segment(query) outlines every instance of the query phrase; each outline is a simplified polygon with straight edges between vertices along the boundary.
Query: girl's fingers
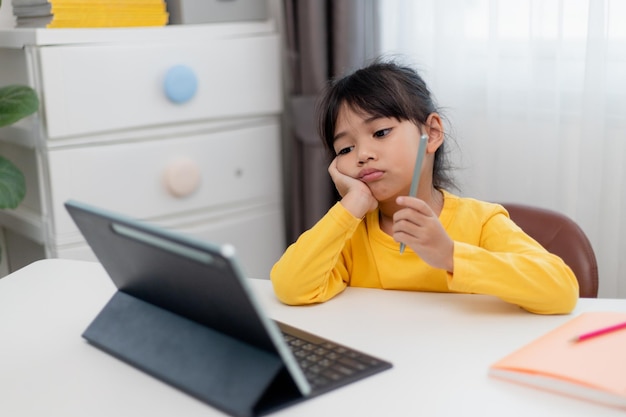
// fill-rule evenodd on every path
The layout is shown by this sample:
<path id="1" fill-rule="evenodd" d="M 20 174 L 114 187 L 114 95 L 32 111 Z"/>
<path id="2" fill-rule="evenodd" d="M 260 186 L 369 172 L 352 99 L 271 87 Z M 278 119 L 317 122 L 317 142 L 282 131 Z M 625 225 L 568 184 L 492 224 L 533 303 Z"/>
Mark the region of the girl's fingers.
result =
<path id="1" fill-rule="evenodd" d="M 435 215 L 431 208 L 427 203 L 420 199 L 406 196 L 396 198 L 396 203 L 401 206 L 405 207 L 405 209 L 401 209 L 396 212 L 393 219 L 409 218 L 413 217 L 416 212 L 421 215 L 431 217 Z"/>

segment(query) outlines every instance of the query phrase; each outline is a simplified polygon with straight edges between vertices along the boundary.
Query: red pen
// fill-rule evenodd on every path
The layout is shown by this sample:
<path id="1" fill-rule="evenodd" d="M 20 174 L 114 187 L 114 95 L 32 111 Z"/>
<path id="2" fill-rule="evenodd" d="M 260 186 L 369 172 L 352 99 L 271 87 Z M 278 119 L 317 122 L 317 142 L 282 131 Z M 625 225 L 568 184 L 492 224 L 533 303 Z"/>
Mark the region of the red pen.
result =
<path id="1" fill-rule="evenodd" d="M 626 321 L 621 323 L 604 328 L 593 331 L 580 335 L 576 337 L 571 341 L 575 342 L 579 342 L 593 338 L 622 329 L 626 329 Z"/>

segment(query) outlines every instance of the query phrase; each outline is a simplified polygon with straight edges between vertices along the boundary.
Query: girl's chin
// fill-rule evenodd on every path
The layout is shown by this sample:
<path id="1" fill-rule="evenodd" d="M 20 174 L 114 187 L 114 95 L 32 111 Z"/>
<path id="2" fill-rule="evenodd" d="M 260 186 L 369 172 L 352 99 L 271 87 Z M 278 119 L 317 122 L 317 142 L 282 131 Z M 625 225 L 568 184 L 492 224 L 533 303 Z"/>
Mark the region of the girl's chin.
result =
<path id="1" fill-rule="evenodd" d="M 408 191 L 407 189 L 400 189 L 396 187 L 390 187 L 381 181 L 379 182 L 374 182 L 367 184 L 372 194 L 377 201 L 381 204 L 392 202 L 395 204 L 396 198 L 401 195 L 407 195 Z"/>
<path id="2" fill-rule="evenodd" d="M 379 203 L 379 205 L 390 204 L 395 204 L 395 199 L 401 194 L 389 192 L 377 192 L 373 190 L 372 189 L 372 193 L 374 197 Z"/>

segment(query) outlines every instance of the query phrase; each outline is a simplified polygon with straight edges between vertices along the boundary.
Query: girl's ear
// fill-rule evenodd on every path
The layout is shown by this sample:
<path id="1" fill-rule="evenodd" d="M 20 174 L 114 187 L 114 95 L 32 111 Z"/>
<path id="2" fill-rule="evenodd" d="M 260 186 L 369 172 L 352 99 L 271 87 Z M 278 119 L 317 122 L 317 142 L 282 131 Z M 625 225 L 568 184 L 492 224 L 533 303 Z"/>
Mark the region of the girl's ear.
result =
<path id="1" fill-rule="evenodd" d="M 431 113 L 428 117 L 425 124 L 427 133 L 429 137 L 427 149 L 427 153 L 435 153 L 438 148 L 440 147 L 443 142 L 444 138 L 444 130 L 442 121 L 440 117 L 437 113 Z"/>

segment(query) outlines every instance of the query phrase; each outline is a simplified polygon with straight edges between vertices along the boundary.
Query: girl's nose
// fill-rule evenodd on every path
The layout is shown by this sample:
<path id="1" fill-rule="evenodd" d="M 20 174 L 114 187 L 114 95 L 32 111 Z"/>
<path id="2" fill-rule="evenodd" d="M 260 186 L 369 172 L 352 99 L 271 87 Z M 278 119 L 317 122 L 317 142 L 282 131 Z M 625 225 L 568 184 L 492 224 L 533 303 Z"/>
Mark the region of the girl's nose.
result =
<path id="1" fill-rule="evenodd" d="M 373 150 L 369 148 L 365 148 L 361 147 L 358 151 L 358 163 L 359 165 L 363 165 L 365 163 L 370 160 L 375 160 L 376 158 L 375 154 Z"/>

